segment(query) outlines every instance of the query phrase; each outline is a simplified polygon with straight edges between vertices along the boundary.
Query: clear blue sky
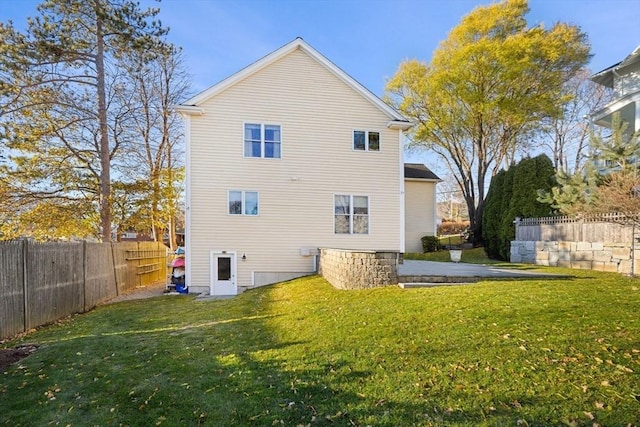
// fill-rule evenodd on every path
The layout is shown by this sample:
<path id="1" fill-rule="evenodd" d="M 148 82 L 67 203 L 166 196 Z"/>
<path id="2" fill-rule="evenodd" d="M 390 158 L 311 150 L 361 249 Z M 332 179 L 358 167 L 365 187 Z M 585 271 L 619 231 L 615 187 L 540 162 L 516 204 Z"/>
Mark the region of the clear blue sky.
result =
<path id="1" fill-rule="evenodd" d="M 337 65 L 377 95 L 382 95 L 386 80 L 392 76 L 403 59 L 414 58 L 429 61 L 432 52 L 462 18 L 476 7 L 493 2 L 480 0 L 164 0 L 159 3 L 152 0 L 141 0 L 141 6 L 160 7 L 162 24 L 170 27 L 169 39 L 184 49 L 194 91 L 200 91 L 216 83 L 299 36 L 303 38 Z M 530 0 L 527 18 L 530 24 L 542 23 L 546 26 L 562 21 L 577 25 L 589 35 L 593 57 L 589 67 L 595 72 L 621 61 L 640 44 L 640 0 Z M 27 16 L 35 16 L 38 0 L 0 0 L 0 21 L 11 19 L 18 28 L 24 28 Z"/>
<path id="2" fill-rule="evenodd" d="M 141 0 L 142 6 L 157 6 L 161 9 L 160 20 L 171 29 L 169 37 L 172 42 L 183 47 L 196 91 L 203 90 L 299 36 L 304 39 L 354 78 L 378 95 L 382 95 L 386 79 L 392 76 L 403 59 L 414 58 L 428 61 L 437 45 L 462 18 L 476 7 L 493 2 L 478 0 L 164 0 L 159 3 L 152 0 Z M 598 71 L 623 59 L 640 44 L 640 0 L 529 0 L 530 12 L 527 17 L 530 24 L 544 23 L 547 27 L 560 20 L 580 26 L 589 36 L 594 56 L 590 65 L 593 71 Z M 27 16 L 36 15 L 37 0 L 0 0 L 0 21 L 11 19 L 18 28 L 24 27 Z"/>

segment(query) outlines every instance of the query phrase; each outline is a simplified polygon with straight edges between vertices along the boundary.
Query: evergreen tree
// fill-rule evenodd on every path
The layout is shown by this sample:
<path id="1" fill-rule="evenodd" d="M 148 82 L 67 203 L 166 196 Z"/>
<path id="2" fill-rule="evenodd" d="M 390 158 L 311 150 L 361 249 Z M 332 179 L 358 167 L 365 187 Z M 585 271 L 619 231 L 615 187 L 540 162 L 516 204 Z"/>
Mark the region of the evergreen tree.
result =
<path id="1" fill-rule="evenodd" d="M 520 161 L 514 168 L 512 196 L 509 201 L 509 209 L 505 214 L 501 235 L 502 248 L 500 253 L 505 260 L 509 260 L 511 242 L 515 237 L 515 228 L 514 219 L 519 218 L 528 218 L 548 216 L 552 213 L 549 206 L 537 200 L 539 190 L 548 191 L 554 183 L 555 170 L 552 162 L 545 153 L 534 158 L 526 158 Z"/>
<path id="2" fill-rule="evenodd" d="M 517 216 L 523 218 L 545 216 L 550 215 L 550 208 L 548 204 L 542 203 L 537 200 L 537 189 L 549 189 L 554 183 L 554 169 L 551 161 L 545 154 L 534 158 L 527 158 L 512 166 L 507 171 L 502 170 L 492 179 L 487 196 L 486 209 L 483 219 L 483 235 L 485 250 L 490 258 L 496 259 L 509 260 L 511 243 L 515 236 L 515 230 L 514 221 Z"/>
<path id="3" fill-rule="evenodd" d="M 509 260 L 510 256 L 510 242 L 505 241 L 505 236 L 509 235 L 513 225 L 512 223 L 513 219 L 510 219 L 508 215 L 511 209 L 511 199 L 513 195 L 513 188 L 516 166 L 512 165 L 505 173 L 499 216 L 498 241 L 498 259 L 505 260 Z"/>
<path id="4" fill-rule="evenodd" d="M 485 211 L 483 217 L 482 234 L 485 252 L 490 259 L 499 259 L 499 230 L 501 222 L 501 214 L 502 200 L 504 188 L 504 183 L 506 172 L 502 169 L 492 178 L 486 198 Z"/>

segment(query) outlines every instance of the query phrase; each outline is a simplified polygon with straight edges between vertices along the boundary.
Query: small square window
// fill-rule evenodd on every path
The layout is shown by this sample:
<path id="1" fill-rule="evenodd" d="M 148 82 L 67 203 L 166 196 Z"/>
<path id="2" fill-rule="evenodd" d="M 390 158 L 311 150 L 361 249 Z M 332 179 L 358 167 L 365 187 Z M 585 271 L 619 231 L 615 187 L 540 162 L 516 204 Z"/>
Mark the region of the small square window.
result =
<path id="1" fill-rule="evenodd" d="M 253 191 L 228 191 L 229 208 L 228 213 L 231 215 L 249 215 L 251 216 L 258 215 L 259 206 L 258 199 L 258 193 Z"/>
<path id="2" fill-rule="evenodd" d="M 360 151 L 380 151 L 380 133 L 371 131 L 354 131 L 353 136 L 353 149 Z"/>
<path id="3" fill-rule="evenodd" d="M 249 123 L 244 124 L 244 157 L 272 158 L 281 158 L 281 127 L 278 125 L 268 125 Z"/>
<path id="4" fill-rule="evenodd" d="M 368 234 L 369 230 L 369 200 L 368 196 L 334 195 L 334 230 L 335 234 Z"/>

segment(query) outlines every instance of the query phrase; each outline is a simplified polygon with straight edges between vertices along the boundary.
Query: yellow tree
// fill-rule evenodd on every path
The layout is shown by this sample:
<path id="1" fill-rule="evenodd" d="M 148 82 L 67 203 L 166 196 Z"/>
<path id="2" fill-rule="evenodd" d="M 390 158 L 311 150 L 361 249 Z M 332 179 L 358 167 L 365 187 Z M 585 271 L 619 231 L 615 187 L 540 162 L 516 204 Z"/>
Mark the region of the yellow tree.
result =
<path id="1" fill-rule="evenodd" d="M 390 98 L 397 108 L 417 122 L 409 145 L 428 149 L 440 156 L 453 174 L 467 204 L 474 241 L 480 241 L 486 182 L 503 164 L 513 161 L 518 148 L 524 141 L 523 137 L 544 118 L 561 115 L 563 105 L 569 98 L 562 89 L 563 84 L 582 68 L 589 58 L 589 47 L 586 36 L 577 27 L 558 22 L 548 29 L 541 25 L 528 27 L 525 16 L 529 9 L 527 0 L 508 0 L 473 10 L 456 26 L 434 52 L 430 64 L 415 60 L 404 61 L 386 87 Z"/>

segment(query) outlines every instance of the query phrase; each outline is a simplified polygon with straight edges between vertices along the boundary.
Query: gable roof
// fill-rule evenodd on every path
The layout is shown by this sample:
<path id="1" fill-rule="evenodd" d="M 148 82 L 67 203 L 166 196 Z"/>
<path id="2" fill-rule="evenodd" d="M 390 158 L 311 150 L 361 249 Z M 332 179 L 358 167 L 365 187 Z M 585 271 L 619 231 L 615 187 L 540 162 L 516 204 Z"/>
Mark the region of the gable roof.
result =
<path id="1" fill-rule="evenodd" d="M 442 180 L 423 164 L 411 163 L 404 163 L 404 179 L 417 179 L 433 181 L 440 181 Z"/>
<path id="2" fill-rule="evenodd" d="M 615 64 L 591 76 L 591 80 L 601 85 L 611 88 L 613 88 L 614 73 L 615 74 L 622 68 L 640 61 L 640 45 L 635 50 L 622 61 Z"/>
<path id="3" fill-rule="evenodd" d="M 387 115 L 390 120 L 389 127 L 407 130 L 413 126 L 412 122 L 382 100 L 334 64 L 302 39 L 299 37 L 239 71 L 182 103 L 176 106 L 177 111 L 187 114 L 204 114 L 203 110 L 198 106 L 207 100 L 282 58 L 292 52 L 298 49 L 305 53 L 337 77 Z"/>

